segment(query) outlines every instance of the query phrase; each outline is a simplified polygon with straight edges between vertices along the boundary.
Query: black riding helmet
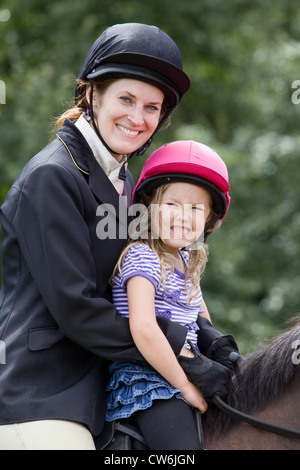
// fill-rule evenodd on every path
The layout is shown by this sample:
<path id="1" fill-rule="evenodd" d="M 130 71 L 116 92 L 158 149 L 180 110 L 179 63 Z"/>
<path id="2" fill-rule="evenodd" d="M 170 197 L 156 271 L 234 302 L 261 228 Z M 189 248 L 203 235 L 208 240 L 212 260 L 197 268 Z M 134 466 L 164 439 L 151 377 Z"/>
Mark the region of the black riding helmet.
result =
<path id="1" fill-rule="evenodd" d="M 98 136 L 110 152 L 116 153 L 104 142 L 94 122 L 92 105 L 93 85 L 95 79 L 124 78 L 132 78 L 144 81 L 157 87 L 163 91 L 168 108 L 158 125 L 155 132 L 159 129 L 180 101 L 185 92 L 189 89 L 190 83 L 188 76 L 183 71 L 181 55 L 176 43 L 165 33 L 157 27 L 138 23 L 126 23 L 112 26 L 106 29 L 94 43 L 90 49 L 80 71 L 78 79 L 89 80 L 91 85 L 90 107 L 94 128 Z M 152 135 L 147 143 L 133 153 L 130 157 L 136 154 L 141 155 L 146 151 L 152 140 Z M 82 91 L 77 84 L 75 92 L 75 102 L 79 99 Z"/>

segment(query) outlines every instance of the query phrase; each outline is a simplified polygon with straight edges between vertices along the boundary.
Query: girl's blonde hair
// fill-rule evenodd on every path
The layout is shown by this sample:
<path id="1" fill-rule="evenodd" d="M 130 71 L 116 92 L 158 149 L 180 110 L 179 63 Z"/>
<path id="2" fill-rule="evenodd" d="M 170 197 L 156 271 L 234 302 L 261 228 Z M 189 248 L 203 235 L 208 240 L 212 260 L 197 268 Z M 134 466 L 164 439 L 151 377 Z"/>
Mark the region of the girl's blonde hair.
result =
<path id="1" fill-rule="evenodd" d="M 163 243 L 159 237 L 153 237 L 153 224 L 151 206 L 155 204 L 158 208 L 163 194 L 171 182 L 154 189 L 154 190 L 148 198 L 148 204 L 147 209 L 142 216 L 138 225 L 136 233 L 132 234 L 121 254 L 113 272 L 112 278 L 119 273 L 122 274 L 122 265 L 128 251 L 133 245 L 143 243 L 150 247 L 159 259 L 162 274 L 161 283 L 164 287 L 167 277 L 168 270 L 173 270 L 173 256 L 167 252 Z M 197 242 L 197 249 L 189 250 L 189 256 L 185 274 L 185 287 L 189 297 L 189 303 L 200 294 L 200 278 L 204 271 L 208 260 L 208 245 L 203 242 Z M 209 231 L 214 231 L 220 227 L 221 223 L 218 221 Z M 206 223 L 207 226 L 215 215 L 212 209 L 210 215 Z M 188 293 L 187 289 L 187 280 L 190 280 L 192 287 Z M 136 240 L 138 234 L 140 238 Z"/>

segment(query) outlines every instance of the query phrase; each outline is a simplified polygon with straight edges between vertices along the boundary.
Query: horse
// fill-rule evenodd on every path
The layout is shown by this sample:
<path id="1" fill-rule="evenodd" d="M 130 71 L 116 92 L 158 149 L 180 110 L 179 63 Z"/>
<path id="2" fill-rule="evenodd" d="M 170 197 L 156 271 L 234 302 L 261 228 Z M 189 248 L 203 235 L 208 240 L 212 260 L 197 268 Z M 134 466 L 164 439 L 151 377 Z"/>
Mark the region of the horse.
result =
<path id="1" fill-rule="evenodd" d="M 264 422 L 297 431 L 300 437 L 300 313 L 293 321 L 293 325 L 270 343 L 251 353 L 244 358 L 233 375 L 226 400 L 226 404 L 248 416 L 249 415 Z M 300 438 L 296 438 L 286 437 L 276 433 L 263 430 L 255 426 L 238 421 L 218 407 L 213 400 L 209 404 L 208 410 L 198 419 L 199 436 L 204 450 L 300 450 Z M 97 450 L 137 450 L 146 449 L 144 441 L 137 429 L 115 423 L 115 427 L 109 427 L 95 442 Z M 139 445 L 132 447 L 132 442 Z"/>
<path id="2" fill-rule="evenodd" d="M 241 362 L 232 378 L 226 403 L 235 409 L 265 422 L 300 431 L 300 314 L 293 321 L 292 325 L 270 343 L 247 355 Z M 238 421 L 211 403 L 202 418 L 204 445 L 205 450 L 300 450 L 300 439 L 285 437 L 276 433 L 263 430 L 251 425 Z"/>

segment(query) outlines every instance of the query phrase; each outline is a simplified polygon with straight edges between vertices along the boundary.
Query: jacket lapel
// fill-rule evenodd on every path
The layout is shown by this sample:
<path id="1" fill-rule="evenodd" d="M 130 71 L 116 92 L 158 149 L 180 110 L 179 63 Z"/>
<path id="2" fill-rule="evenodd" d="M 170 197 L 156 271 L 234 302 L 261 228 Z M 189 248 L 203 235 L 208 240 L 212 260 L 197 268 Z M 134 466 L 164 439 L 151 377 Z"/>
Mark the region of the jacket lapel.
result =
<path id="1" fill-rule="evenodd" d="M 126 228 L 127 226 L 127 206 L 124 198 L 120 197 L 109 179 L 94 157 L 91 149 L 81 133 L 73 123 L 67 118 L 62 128 L 62 129 L 57 132 L 57 135 L 66 148 L 75 166 L 85 175 L 91 190 L 99 202 L 99 204 L 105 204 L 107 212 L 112 212 L 113 207 L 113 215 L 116 216 L 120 223 L 124 225 L 126 219 Z"/>
<path id="2" fill-rule="evenodd" d="M 126 198 L 119 196 L 113 185 L 103 170 L 98 163 L 94 157 L 93 160 L 89 177 L 89 184 L 92 191 L 97 198 L 101 204 L 105 204 L 105 209 L 109 212 L 111 212 L 111 208 L 113 208 L 113 215 L 116 215 L 117 219 L 118 219 L 120 224 L 127 226 L 127 209 Z"/>

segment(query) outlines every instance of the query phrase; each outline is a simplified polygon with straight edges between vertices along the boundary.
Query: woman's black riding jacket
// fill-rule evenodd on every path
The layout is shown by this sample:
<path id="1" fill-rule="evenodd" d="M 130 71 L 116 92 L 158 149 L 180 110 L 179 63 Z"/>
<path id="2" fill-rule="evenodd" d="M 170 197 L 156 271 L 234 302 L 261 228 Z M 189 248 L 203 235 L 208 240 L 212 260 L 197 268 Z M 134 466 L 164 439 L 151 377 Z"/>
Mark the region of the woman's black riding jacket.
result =
<path id="1" fill-rule="evenodd" d="M 107 377 L 107 361 L 140 360 L 141 356 L 134 345 L 129 330 L 128 321 L 118 314 L 111 302 L 109 279 L 120 252 L 126 240 L 113 238 L 99 239 L 95 230 L 100 220 L 96 209 L 102 204 L 110 204 L 109 216 L 117 225 L 117 232 L 121 222 L 117 216 L 124 208 L 124 198 L 120 198 L 94 157 L 86 141 L 74 124 L 67 120 L 55 140 L 32 159 L 23 170 L 11 188 L 1 208 L 0 217 L 2 228 L 2 273 L 3 283 L 0 298 L 0 339 L 5 346 L 5 364 L 0 363 L 0 424 L 5 424 L 43 419 L 66 419 L 86 424 L 94 435 L 100 434 L 103 425 L 106 405 L 105 388 Z M 185 341 L 186 328 L 161 318 L 159 323 L 177 355 Z M 128 171 L 128 175 L 124 192 L 131 195 L 133 180 Z"/>

